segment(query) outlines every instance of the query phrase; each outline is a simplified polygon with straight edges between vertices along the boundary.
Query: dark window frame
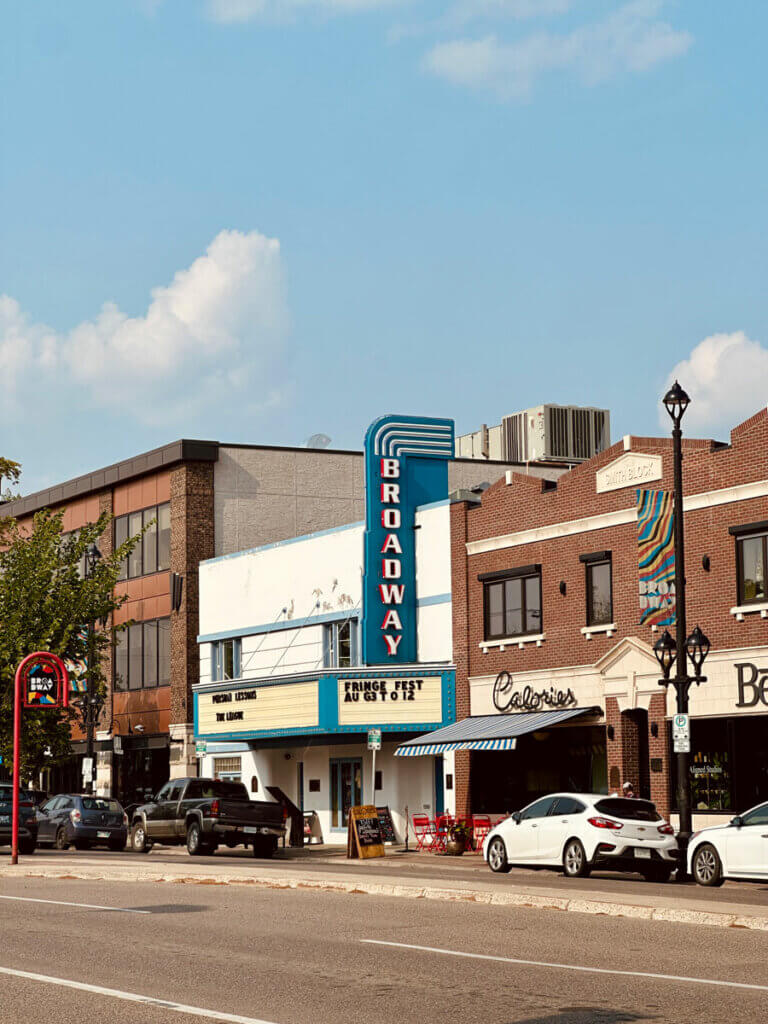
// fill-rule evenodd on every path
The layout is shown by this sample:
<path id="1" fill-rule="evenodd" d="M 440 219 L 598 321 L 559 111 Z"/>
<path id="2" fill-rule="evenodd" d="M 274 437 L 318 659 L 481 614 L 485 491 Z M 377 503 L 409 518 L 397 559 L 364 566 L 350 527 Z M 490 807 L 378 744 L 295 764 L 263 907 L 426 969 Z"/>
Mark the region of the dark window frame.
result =
<path id="1" fill-rule="evenodd" d="M 765 528 L 768 524 L 749 524 L 754 527 L 763 526 L 763 529 L 751 531 L 745 528 L 731 527 L 729 531 L 734 535 L 736 564 L 737 596 L 737 606 L 747 606 L 755 604 L 765 604 L 768 600 L 768 541 L 768 532 Z M 763 577 L 763 581 L 766 592 L 763 596 L 747 599 L 744 595 L 743 542 L 757 539 L 762 539 Z"/>
<path id="2" fill-rule="evenodd" d="M 155 568 L 146 570 L 145 548 L 145 540 L 148 534 L 143 534 L 137 546 L 132 555 L 121 563 L 119 579 L 120 583 L 129 579 L 137 579 L 170 571 L 170 542 L 168 546 L 168 562 L 167 566 L 160 567 L 161 535 L 160 509 L 168 506 L 170 530 L 170 502 L 168 501 L 129 512 L 114 518 L 112 529 L 113 544 L 116 548 L 129 537 L 135 535 L 131 531 L 129 525 L 130 516 L 137 515 L 141 517 L 143 527 L 154 518 L 154 527 L 151 532 L 154 536 L 155 556 L 154 560 Z M 129 573 L 129 558 L 136 557 L 137 550 L 141 571 L 133 574 Z M 118 540 L 118 529 L 122 529 L 124 523 L 126 527 L 125 538 Z"/>
<path id="3" fill-rule="evenodd" d="M 592 558 L 582 558 L 585 568 L 586 627 L 593 627 L 609 625 L 614 622 L 612 558 L 610 552 L 601 552 L 600 555 L 608 557 Z M 593 589 L 592 575 L 595 569 L 604 565 L 608 565 L 609 575 L 609 615 L 606 621 L 596 621 L 594 614 Z"/>
<path id="4" fill-rule="evenodd" d="M 499 573 L 483 574 L 477 578 L 483 582 L 483 618 L 484 640 L 491 641 L 540 635 L 543 631 L 543 606 L 541 565 L 535 564 Z M 506 583 L 511 580 L 520 580 L 521 620 L 523 628 L 520 632 L 514 633 L 503 632 L 499 634 L 491 633 L 489 591 L 491 587 L 501 585 L 502 603 L 502 617 L 505 628 L 507 619 Z M 526 583 L 528 579 L 538 580 L 539 598 L 539 622 L 535 628 L 529 628 L 526 593 Z"/>

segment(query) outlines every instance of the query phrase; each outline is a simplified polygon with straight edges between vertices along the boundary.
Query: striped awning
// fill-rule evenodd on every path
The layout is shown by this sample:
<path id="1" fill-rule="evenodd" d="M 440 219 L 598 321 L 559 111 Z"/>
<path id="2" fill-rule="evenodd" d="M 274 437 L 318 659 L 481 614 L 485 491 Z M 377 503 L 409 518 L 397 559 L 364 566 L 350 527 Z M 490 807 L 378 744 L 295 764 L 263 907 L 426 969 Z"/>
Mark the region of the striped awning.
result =
<path id="1" fill-rule="evenodd" d="M 408 741 L 399 746 L 395 752 L 396 756 L 413 756 L 434 755 L 457 750 L 513 750 L 519 736 L 547 729 L 580 715 L 601 712 L 598 707 L 560 709 L 542 712 L 532 712 L 471 717 Z"/>

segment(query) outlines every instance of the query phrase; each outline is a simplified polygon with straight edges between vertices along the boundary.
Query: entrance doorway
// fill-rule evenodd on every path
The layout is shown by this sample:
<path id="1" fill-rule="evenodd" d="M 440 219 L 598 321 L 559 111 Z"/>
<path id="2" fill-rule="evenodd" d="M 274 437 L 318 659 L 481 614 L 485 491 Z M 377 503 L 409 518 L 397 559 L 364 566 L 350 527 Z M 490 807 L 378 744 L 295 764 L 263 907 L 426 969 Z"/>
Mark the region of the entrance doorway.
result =
<path id="1" fill-rule="evenodd" d="M 330 766 L 331 829 L 346 829 L 348 825 L 350 807 L 360 805 L 362 801 L 362 758 L 347 758 L 343 759 L 331 759 Z"/>

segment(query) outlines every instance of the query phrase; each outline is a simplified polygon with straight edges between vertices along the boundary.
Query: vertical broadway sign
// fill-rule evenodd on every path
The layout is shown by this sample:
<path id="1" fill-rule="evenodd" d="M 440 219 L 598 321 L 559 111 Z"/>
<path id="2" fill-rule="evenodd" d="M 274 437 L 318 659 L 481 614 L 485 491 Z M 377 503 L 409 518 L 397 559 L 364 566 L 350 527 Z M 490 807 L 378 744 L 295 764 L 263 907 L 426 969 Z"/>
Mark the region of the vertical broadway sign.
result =
<path id="1" fill-rule="evenodd" d="M 363 631 L 363 663 L 369 665 L 388 663 L 414 663 L 417 657 L 414 517 L 417 506 L 445 499 L 448 493 L 447 462 L 454 456 L 454 425 L 452 420 L 390 415 L 376 420 L 368 429 L 365 441 L 366 480 L 366 518 Z"/>

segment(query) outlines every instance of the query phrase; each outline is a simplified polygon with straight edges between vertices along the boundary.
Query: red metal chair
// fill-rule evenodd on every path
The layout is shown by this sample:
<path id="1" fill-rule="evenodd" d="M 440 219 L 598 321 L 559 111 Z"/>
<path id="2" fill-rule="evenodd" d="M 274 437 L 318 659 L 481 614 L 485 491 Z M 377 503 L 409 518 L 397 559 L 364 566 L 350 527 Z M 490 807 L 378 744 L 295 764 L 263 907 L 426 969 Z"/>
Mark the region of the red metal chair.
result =
<path id="1" fill-rule="evenodd" d="M 489 815 L 485 814 L 472 815 L 472 836 L 474 852 L 481 852 L 483 843 L 491 829 L 491 820 Z"/>
<path id="2" fill-rule="evenodd" d="M 413 814 L 412 819 L 417 845 L 417 852 L 420 850 L 432 850 L 434 846 L 436 831 L 434 822 L 425 814 Z"/>
<path id="3" fill-rule="evenodd" d="M 438 816 L 436 820 L 436 829 L 433 849 L 439 853 L 444 853 L 446 848 L 450 829 L 453 823 L 452 817 L 447 814 Z"/>

